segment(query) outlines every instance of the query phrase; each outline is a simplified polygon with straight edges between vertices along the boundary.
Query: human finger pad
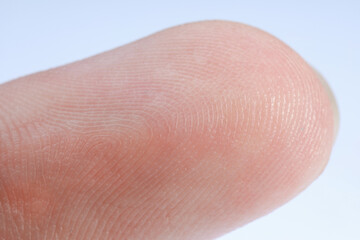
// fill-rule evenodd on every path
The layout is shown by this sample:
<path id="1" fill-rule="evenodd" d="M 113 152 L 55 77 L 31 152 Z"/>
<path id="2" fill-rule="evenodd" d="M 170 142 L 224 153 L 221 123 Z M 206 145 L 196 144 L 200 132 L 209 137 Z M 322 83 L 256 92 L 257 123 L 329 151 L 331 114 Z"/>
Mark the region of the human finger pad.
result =
<path id="1" fill-rule="evenodd" d="M 91 225 L 91 219 L 98 219 L 100 225 L 93 234 L 108 234 L 125 238 L 176 239 L 205 239 L 218 236 L 269 212 L 297 194 L 319 175 L 327 161 L 332 146 L 334 118 L 330 101 L 316 74 L 300 56 L 276 38 L 249 26 L 229 22 L 212 21 L 184 25 L 164 31 L 125 46 L 79 62 L 18 80 L 2 86 L 2 100 L 7 99 L 8 107 L 3 107 L 3 112 L 16 104 L 23 110 L 3 118 L 7 127 L 26 132 L 10 122 L 14 119 L 26 118 L 28 122 L 39 122 L 42 127 L 26 129 L 30 134 L 19 133 L 23 140 L 22 149 L 39 148 L 45 143 L 53 148 L 61 142 L 63 155 L 59 164 L 59 154 L 46 153 L 51 160 L 44 165 L 62 177 L 61 187 L 54 178 L 47 181 L 44 188 L 61 189 L 58 202 L 49 204 L 54 206 L 54 212 L 72 212 L 57 218 L 63 229 L 69 229 L 81 220 L 66 221 L 71 216 L 87 216 L 73 236 L 82 236 Z M 34 141 L 34 134 L 44 136 L 44 132 L 54 137 Z M 33 179 L 40 181 L 35 173 L 41 164 L 34 165 Z M 19 95 L 32 102 L 18 100 Z M 70 167 L 76 158 L 76 169 Z M 78 209 L 86 209 L 85 214 Z M 82 180 L 74 181 L 75 176 Z"/>

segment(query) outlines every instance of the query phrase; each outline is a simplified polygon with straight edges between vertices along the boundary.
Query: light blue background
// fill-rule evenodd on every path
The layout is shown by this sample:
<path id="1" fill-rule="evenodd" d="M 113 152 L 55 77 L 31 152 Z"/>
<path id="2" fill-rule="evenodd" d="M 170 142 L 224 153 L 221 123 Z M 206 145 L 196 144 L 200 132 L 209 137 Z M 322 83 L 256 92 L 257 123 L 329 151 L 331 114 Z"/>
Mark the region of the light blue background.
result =
<path id="1" fill-rule="evenodd" d="M 210 19 L 222 19 L 243 22 L 263 29 L 278 37 L 291 46 L 327 78 L 337 97 L 341 115 L 341 123 L 339 136 L 329 164 L 323 175 L 296 199 L 270 214 L 240 229 L 221 238 L 222 240 L 239 239 L 256 240 L 260 239 L 293 240 L 313 239 L 360 240 L 360 128 L 360 1 L 355 0 L 341 1 L 269 1 L 265 0 L 239 1 L 197 1 L 193 0 L 171 1 L 148 0 L 140 1 L 76 1 L 72 0 L 52 1 L 42 1 L 36 0 L 28 1 L 0 0 L 0 83 L 24 75 L 81 59 L 132 41 L 162 29 L 187 22 Z"/>

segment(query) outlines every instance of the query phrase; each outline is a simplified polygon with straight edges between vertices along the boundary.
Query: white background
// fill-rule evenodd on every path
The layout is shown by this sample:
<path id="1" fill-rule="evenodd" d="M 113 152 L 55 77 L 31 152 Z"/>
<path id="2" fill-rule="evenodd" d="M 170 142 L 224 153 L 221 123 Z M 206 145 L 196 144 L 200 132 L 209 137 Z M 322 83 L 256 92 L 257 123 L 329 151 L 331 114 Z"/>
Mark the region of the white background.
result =
<path id="1" fill-rule="evenodd" d="M 329 164 L 323 175 L 309 188 L 294 200 L 267 216 L 221 238 L 222 240 L 239 239 L 256 240 L 260 239 L 293 240 L 313 239 L 360 240 L 360 133 L 359 128 L 360 120 L 360 1 L 355 0 L 341 1 L 290 1 L 271 1 L 267 0 L 231 1 L 192 0 L 172 1 L 147 0 L 141 1 L 81 1 L 69 0 L 55 1 L 25 0 L 21 1 L 11 0 L 0 0 L 0 83 L 7 81 L 20 76 L 60 65 L 84 58 L 103 51 L 111 49 L 168 27 L 192 21 L 211 19 L 221 19 L 243 22 L 266 30 L 284 41 L 298 52 L 327 78 L 338 100 L 341 116 L 340 132 Z"/>

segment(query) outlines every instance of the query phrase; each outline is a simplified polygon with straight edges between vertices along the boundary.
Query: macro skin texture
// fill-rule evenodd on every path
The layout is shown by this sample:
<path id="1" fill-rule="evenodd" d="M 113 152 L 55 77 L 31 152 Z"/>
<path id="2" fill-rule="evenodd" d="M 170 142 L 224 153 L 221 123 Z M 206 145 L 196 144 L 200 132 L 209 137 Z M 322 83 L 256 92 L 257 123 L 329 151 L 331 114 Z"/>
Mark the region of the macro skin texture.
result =
<path id="1" fill-rule="evenodd" d="M 255 28 L 237 23 L 218 21 L 209 21 L 183 25 L 163 31 L 108 52 L 74 63 L 14 80 L 0 86 L 0 239 L 213 239 L 270 212 L 295 196 L 312 182 L 323 170 L 329 157 L 334 137 L 334 111 L 328 96 L 316 72 L 296 53 L 276 38 Z"/>

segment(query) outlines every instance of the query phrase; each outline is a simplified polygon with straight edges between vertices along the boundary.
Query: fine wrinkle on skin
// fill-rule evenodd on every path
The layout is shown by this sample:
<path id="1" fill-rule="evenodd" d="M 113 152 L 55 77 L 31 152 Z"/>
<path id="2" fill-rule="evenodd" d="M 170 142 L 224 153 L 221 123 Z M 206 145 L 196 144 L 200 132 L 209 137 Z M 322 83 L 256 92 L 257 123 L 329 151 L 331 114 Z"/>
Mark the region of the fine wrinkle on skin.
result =
<path id="1" fill-rule="evenodd" d="M 43 229 L 49 220 L 49 211 L 53 203 L 53 194 L 36 182 L 24 183 L 19 184 L 13 183 L 6 185 L 3 182 L 0 194 L 0 200 L 2 208 L 2 215 L 8 220 L 6 233 L 11 229 L 16 230 L 21 235 L 26 238 L 26 234 L 24 230 L 36 228 L 39 229 Z M 10 220 L 11 224 L 8 224 Z"/>

